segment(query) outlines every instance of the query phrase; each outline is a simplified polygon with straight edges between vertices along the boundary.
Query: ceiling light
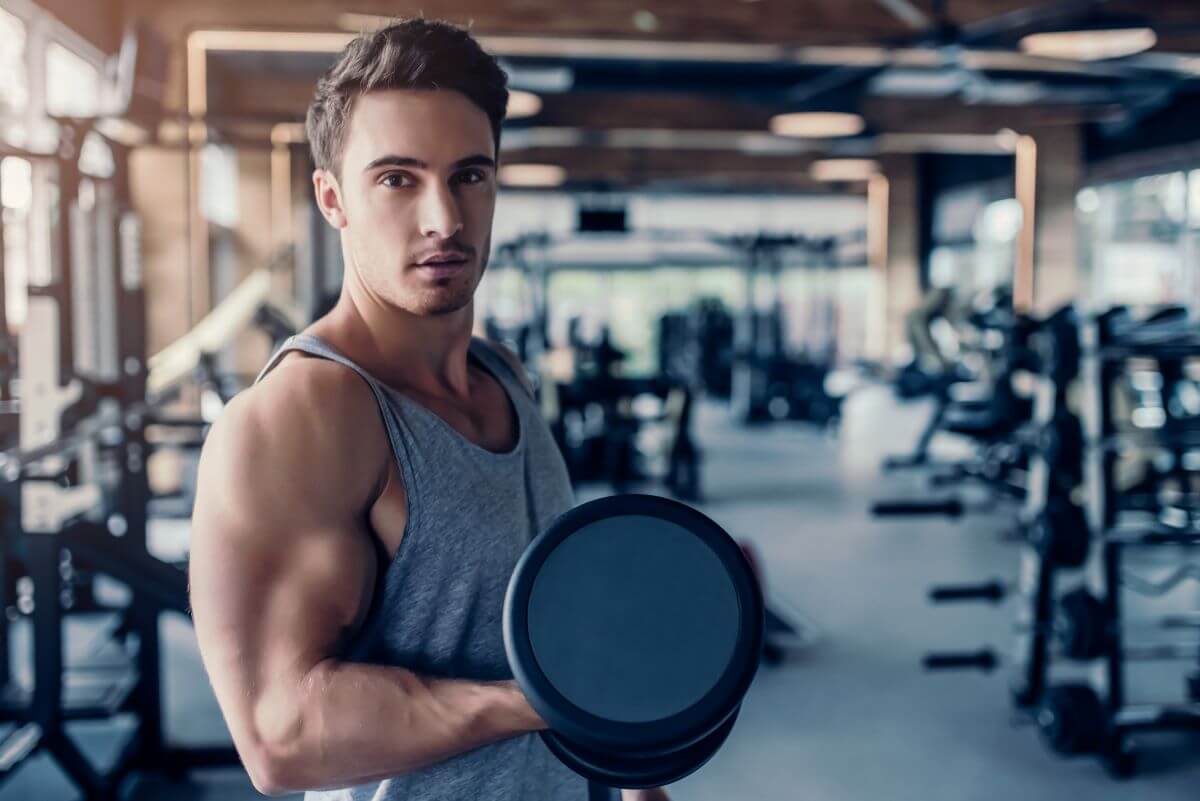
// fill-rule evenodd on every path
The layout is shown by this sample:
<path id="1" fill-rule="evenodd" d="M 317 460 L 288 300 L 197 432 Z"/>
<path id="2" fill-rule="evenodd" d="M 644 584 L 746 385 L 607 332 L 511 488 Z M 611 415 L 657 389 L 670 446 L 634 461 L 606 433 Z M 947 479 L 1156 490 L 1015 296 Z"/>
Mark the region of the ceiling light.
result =
<path id="1" fill-rule="evenodd" d="M 554 187 L 562 185 L 566 179 L 566 170 L 562 166 L 546 164 L 512 164 L 499 167 L 499 179 L 503 185 L 513 187 Z"/>
<path id="2" fill-rule="evenodd" d="M 870 159 L 824 159 L 814 161 L 810 168 L 810 174 L 815 180 L 824 182 L 839 181 L 866 181 L 879 172 L 879 163 Z"/>
<path id="3" fill-rule="evenodd" d="M 659 25 L 659 21 L 657 17 L 653 12 L 646 10 L 638 10 L 633 15 L 632 19 L 634 27 L 640 31 L 647 33 L 653 32 L 657 30 Z"/>
<path id="4" fill-rule="evenodd" d="M 518 119 L 532 116 L 541 111 L 543 103 L 540 97 L 534 93 L 518 90 L 510 91 L 508 101 L 506 119 Z"/>
<path id="5" fill-rule="evenodd" d="M 1035 33 L 1022 38 L 1019 43 L 1021 50 L 1031 55 L 1082 61 L 1092 61 L 1124 57 L 1145 51 L 1153 47 L 1157 41 L 1156 33 L 1148 27 L 1136 27 Z"/>
<path id="6" fill-rule="evenodd" d="M 828 138 L 852 136 L 859 134 L 865 129 L 865 122 L 861 116 L 855 113 L 837 112 L 797 112 L 777 115 L 771 118 L 768 129 L 776 135 L 806 138 Z"/>

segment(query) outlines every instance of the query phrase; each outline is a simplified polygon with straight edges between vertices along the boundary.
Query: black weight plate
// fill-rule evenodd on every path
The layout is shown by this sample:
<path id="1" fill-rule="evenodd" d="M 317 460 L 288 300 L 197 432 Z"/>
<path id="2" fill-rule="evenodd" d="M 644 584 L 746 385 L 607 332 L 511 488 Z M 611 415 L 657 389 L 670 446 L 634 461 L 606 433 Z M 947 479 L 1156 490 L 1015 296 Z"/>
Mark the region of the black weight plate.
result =
<path id="1" fill-rule="evenodd" d="M 1037 714 L 1037 722 L 1042 739 L 1050 749 L 1062 756 L 1096 752 L 1102 745 L 1108 725 L 1107 713 L 1102 702 L 1094 689 L 1087 685 L 1073 683 L 1050 687 L 1046 691 Z"/>
<path id="2" fill-rule="evenodd" d="M 534 708 L 554 730 L 573 743 L 600 751 L 648 754 L 674 752 L 709 735 L 738 706 L 757 668 L 764 626 L 761 592 L 737 543 L 709 518 L 681 503 L 655 496 L 621 495 L 593 501 L 567 512 L 529 546 L 512 575 L 504 607 L 504 638 L 510 666 Z"/>
<path id="3" fill-rule="evenodd" d="M 551 731 L 541 731 L 542 739 L 553 754 L 571 769 L 583 777 L 607 787 L 635 789 L 665 786 L 681 780 L 703 767 L 718 751 L 732 731 L 737 715 L 736 709 L 728 720 L 706 737 L 679 752 L 649 757 L 614 756 L 597 753 L 568 742 Z"/>

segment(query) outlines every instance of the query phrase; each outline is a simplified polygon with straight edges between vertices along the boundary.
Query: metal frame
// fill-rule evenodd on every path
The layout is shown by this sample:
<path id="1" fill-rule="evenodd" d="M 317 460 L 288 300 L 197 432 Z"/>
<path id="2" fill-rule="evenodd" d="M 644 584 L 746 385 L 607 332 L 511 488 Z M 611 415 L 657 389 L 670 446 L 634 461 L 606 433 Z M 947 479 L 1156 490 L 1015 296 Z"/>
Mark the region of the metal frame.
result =
<path id="1" fill-rule="evenodd" d="M 0 614 L 4 687 L 0 718 L 19 724 L 0 745 L 0 783 L 33 754 L 45 749 L 89 799 L 114 799 L 125 776 L 135 770 L 182 772 L 190 768 L 239 765 L 238 754 L 229 746 L 187 748 L 172 746 L 164 738 L 158 617 L 167 610 L 189 615 L 185 573 L 151 556 L 146 547 L 147 510 L 151 495 L 145 468 L 149 449 L 145 428 L 154 418 L 145 402 L 147 373 L 145 309 L 136 218 L 130 210 L 126 149 L 114 146 L 116 169 L 99 196 L 111 206 L 91 220 L 80 214 L 64 214 L 57 233 L 61 268 L 47 286 L 30 288 L 30 313 L 21 337 L 20 375 L 24 388 L 19 451 L 4 454 L 2 537 L 0 547 L 0 587 L 8 602 L 13 578 L 4 574 L 16 557 L 33 583 L 32 616 L 35 683 L 31 693 L 11 684 L 7 649 L 8 619 Z M 120 633 L 134 636 L 139 646 L 126 667 L 95 698 L 81 699 L 64 682 L 63 622 L 67 614 L 118 614 Z M 106 718 L 122 712 L 134 714 L 139 724 L 110 768 L 102 770 L 90 763 L 66 733 L 69 720 Z M 110 608 L 83 592 L 79 604 L 66 608 L 62 597 L 73 590 L 60 562 L 70 552 L 75 571 L 108 574 L 130 588 L 129 605 Z M 88 120 L 64 123 L 66 135 L 60 155 L 37 157 L 57 167 L 64 208 L 76 196 L 80 179 L 76 148 L 90 127 Z M 77 315 L 74 278 L 81 272 L 106 289 L 94 295 L 101 307 L 90 318 Z M 106 253 L 97 260 L 79 252 L 79 226 L 94 226 L 97 220 L 110 228 L 103 237 Z M 115 456 L 119 477 L 105 502 L 98 462 L 101 446 Z M 109 352 L 86 354 L 74 348 L 76 330 Z M 59 479 L 73 475 L 76 483 L 63 487 Z"/>

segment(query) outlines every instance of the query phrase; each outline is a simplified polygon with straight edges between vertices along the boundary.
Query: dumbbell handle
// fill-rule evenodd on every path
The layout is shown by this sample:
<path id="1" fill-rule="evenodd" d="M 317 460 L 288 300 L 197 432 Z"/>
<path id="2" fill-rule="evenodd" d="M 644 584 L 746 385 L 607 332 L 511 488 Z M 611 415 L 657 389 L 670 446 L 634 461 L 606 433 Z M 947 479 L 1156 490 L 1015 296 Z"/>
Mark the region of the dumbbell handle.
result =
<path id="1" fill-rule="evenodd" d="M 1131 633 L 1155 630 L 1179 630 L 1196 631 L 1200 630 L 1200 618 L 1193 614 L 1166 615 L 1151 619 L 1124 620 L 1119 626 L 1108 622 L 1104 630 L 1109 633 L 1121 633 L 1124 637 Z M 1036 625 L 1026 620 L 1015 623 L 1012 627 L 1013 632 L 1019 634 L 1031 634 L 1040 632 L 1051 633 L 1061 631 L 1060 618 L 1055 615 L 1054 622 L 1042 625 Z"/>
<path id="2" fill-rule="evenodd" d="M 997 603 L 1005 599 L 1009 591 L 1009 586 L 998 580 L 993 580 L 985 583 L 968 585 L 954 585 L 935 587 L 930 590 L 929 596 L 931 601 L 935 603 L 941 603 L 967 601 L 989 601 L 993 603 Z"/>
<path id="3" fill-rule="evenodd" d="M 964 513 L 964 505 L 958 498 L 936 501 L 880 501 L 873 504 L 871 511 L 874 516 L 919 516 L 930 515 L 958 517 Z"/>
<path id="4" fill-rule="evenodd" d="M 990 671 L 996 668 L 1000 660 L 992 649 L 984 649 L 974 652 L 948 652 L 928 654 L 923 660 L 923 664 L 926 670 L 971 669 Z"/>

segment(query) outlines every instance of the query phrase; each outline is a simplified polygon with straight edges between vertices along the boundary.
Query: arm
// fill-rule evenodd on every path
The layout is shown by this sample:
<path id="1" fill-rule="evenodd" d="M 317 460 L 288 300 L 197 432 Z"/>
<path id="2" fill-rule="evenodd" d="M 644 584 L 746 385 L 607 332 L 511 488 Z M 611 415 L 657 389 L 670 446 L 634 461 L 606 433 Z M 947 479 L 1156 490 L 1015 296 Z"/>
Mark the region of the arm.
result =
<path id="1" fill-rule="evenodd" d="M 372 396 L 361 380 L 328 363 L 303 363 L 300 370 L 284 365 L 263 383 L 237 397 L 215 425 L 204 448 L 198 482 L 190 570 L 191 600 L 201 655 L 235 745 L 256 788 L 270 795 L 304 789 L 343 787 L 410 772 L 480 746 L 543 726 L 514 683 L 484 683 L 428 678 L 400 668 L 340 662 L 338 653 L 368 607 L 377 567 L 366 524 L 367 511 L 388 480 L 390 459 L 382 424 L 364 426 L 361 421 L 380 420 Z"/>

